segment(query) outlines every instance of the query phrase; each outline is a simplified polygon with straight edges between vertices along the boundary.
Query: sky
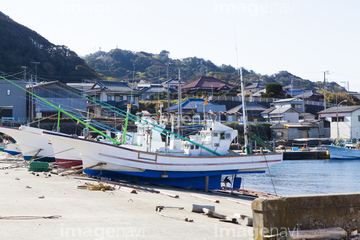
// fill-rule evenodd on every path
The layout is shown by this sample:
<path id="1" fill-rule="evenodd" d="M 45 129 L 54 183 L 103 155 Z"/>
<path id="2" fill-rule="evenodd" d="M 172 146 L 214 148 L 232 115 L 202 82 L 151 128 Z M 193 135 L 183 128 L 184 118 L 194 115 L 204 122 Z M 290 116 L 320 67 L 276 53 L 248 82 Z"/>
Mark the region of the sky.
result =
<path id="1" fill-rule="evenodd" d="M 0 10 L 15 21 L 35 31 L 56 45 L 65 45 L 82 57 L 100 50 L 107 51 L 117 48 L 138 52 L 159 53 L 163 50 L 170 51 L 170 58 L 177 59 L 196 57 L 212 61 L 215 65 L 229 64 L 236 68 L 243 67 L 261 74 L 271 75 L 284 70 L 304 79 L 316 82 L 324 80 L 324 71 L 327 82 L 335 82 L 351 91 L 360 92 L 360 76 L 355 72 L 360 62 L 360 13 L 360 1 L 354 0 L 340 1 L 334 0 L 135 0 L 14 0 L 1 2 Z"/>

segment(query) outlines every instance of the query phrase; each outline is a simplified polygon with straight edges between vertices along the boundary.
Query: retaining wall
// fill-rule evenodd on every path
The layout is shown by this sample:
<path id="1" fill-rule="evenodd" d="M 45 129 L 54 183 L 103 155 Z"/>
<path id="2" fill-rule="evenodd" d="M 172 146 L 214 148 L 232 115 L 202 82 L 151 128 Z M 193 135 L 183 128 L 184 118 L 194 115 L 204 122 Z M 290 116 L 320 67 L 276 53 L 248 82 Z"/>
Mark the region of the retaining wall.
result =
<path id="1" fill-rule="evenodd" d="M 253 215 L 254 239 L 264 239 L 264 235 L 270 235 L 279 234 L 284 231 L 287 231 L 296 234 L 297 229 L 305 230 L 329 228 L 334 227 L 340 227 L 344 229 L 360 229 L 360 193 L 348 193 L 346 194 L 335 194 L 313 195 L 294 196 L 271 198 L 259 198 L 253 201 L 252 205 Z"/>

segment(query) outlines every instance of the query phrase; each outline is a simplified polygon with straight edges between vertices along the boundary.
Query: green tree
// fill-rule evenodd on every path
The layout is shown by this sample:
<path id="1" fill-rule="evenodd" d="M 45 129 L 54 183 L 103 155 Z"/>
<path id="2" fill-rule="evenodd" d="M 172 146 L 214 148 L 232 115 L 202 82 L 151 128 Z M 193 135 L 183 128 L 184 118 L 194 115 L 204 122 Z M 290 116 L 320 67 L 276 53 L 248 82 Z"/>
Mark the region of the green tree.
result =
<path id="1" fill-rule="evenodd" d="M 282 94 L 283 88 L 282 90 L 282 85 L 278 83 L 268 83 L 266 87 L 266 93 L 267 97 L 273 97 L 277 98 L 282 96 Z"/>

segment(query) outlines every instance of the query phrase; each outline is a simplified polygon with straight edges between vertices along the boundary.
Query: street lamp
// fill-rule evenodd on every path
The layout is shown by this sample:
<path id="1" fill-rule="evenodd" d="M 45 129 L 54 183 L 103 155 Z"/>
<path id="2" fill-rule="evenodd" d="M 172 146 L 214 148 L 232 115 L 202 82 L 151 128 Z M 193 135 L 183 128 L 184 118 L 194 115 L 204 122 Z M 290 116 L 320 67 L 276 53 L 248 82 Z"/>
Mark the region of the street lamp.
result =
<path id="1" fill-rule="evenodd" d="M 347 102 L 346 98 L 345 100 L 341 101 L 338 105 L 337 103 L 337 111 L 336 115 L 337 121 L 337 141 L 339 138 L 339 125 L 338 110 L 338 106 L 342 104 L 340 103 Z"/>

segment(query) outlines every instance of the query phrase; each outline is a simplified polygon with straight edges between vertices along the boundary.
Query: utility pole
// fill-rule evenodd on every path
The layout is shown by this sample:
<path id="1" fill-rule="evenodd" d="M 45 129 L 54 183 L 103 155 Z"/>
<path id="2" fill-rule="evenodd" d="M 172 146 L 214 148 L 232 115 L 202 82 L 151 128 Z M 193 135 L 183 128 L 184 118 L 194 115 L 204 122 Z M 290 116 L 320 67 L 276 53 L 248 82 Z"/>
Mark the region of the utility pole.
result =
<path id="1" fill-rule="evenodd" d="M 36 105 L 37 99 L 33 99 L 35 98 L 31 95 L 31 106 L 35 105 L 34 109 L 31 111 L 31 117 L 33 120 L 33 113 L 35 109 L 35 113 L 36 111 L 37 107 L 36 109 L 37 103 Z M 32 62 L 30 63 L 35 64 L 35 84 L 37 84 L 37 66 L 41 63 L 39 62 Z M 33 92 L 33 82 L 31 77 L 31 92 Z"/>
<path id="2" fill-rule="evenodd" d="M 28 96 L 28 110 L 29 122 L 31 121 L 30 118 L 30 114 L 31 108 L 30 99 L 32 95 L 30 94 L 28 94 L 29 98 Z M 22 79 L 26 82 L 27 81 L 26 78 L 26 69 L 29 67 L 25 66 L 20 67 L 24 69 L 24 79 Z"/>
<path id="3" fill-rule="evenodd" d="M 181 82 L 180 73 L 180 69 L 178 66 L 178 133 L 180 136 L 180 131 L 182 116 L 182 112 L 181 99 L 182 101 L 181 94 Z"/>
<path id="4" fill-rule="evenodd" d="M 329 74 L 329 71 L 324 71 L 324 110 L 326 110 L 326 74 Z"/>
<path id="5" fill-rule="evenodd" d="M 167 62 L 169 63 L 164 64 L 167 66 L 167 94 L 168 110 L 168 119 L 170 115 L 170 102 L 169 87 L 169 65 L 171 65 L 171 63 Z"/>
<path id="6" fill-rule="evenodd" d="M 35 81 L 37 84 L 37 66 L 41 63 L 39 62 L 32 62 L 30 63 L 35 64 Z"/>

